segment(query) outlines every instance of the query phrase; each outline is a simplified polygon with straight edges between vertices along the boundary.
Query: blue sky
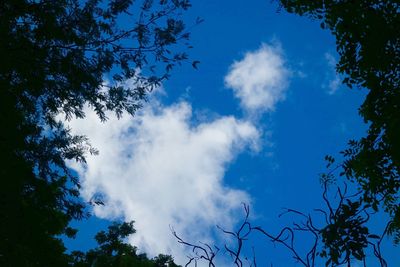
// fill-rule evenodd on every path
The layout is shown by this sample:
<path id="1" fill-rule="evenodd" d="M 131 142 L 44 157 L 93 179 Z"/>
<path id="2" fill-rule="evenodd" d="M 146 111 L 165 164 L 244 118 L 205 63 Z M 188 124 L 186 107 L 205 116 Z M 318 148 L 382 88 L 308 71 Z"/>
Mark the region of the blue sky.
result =
<path id="1" fill-rule="evenodd" d="M 255 1 L 250 4 L 243 1 L 197 1 L 185 16 L 187 23 L 199 16 L 205 21 L 192 29 L 192 41 L 194 48 L 188 54 L 201 62 L 195 71 L 189 64 L 175 69 L 170 79 L 151 95 L 143 110 L 133 119 L 127 116 L 118 121 L 110 115 L 110 120 L 103 125 L 90 110 L 85 121 L 71 121 L 71 128 L 77 133 L 87 134 L 101 155 L 88 158 L 88 166 L 70 164 L 80 174 L 83 187 L 81 196 L 88 198 L 100 191 L 107 200 L 107 206 L 94 209 L 95 216 L 85 222 L 77 223 L 81 229 L 77 239 L 66 242 L 70 249 L 94 247 L 92 236 L 107 225 L 109 220 L 118 219 L 135 220 L 138 233 L 129 241 L 151 255 L 155 253 L 171 253 L 181 264 L 187 251 L 175 241 L 168 229 L 171 225 L 187 240 L 218 243 L 220 236 L 214 232 L 216 224 L 229 228 L 242 218 L 241 202 L 250 203 L 253 223 L 276 230 L 286 222 L 276 219 L 284 206 L 306 211 L 321 207 L 321 191 L 318 174 L 324 171 L 324 156 L 330 154 L 335 156 L 345 147 L 348 140 L 363 135 L 365 126 L 357 113 L 358 106 L 362 103 L 365 92 L 346 88 L 340 85 L 334 69 L 336 58 L 335 41 L 329 32 L 319 28 L 319 22 L 277 11 L 277 5 L 268 1 Z M 262 240 L 256 238 L 251 241 L 257 248 L 257 257 L 262 267 L 272 262 L 279 266 L 296 266 L 287 251 L 266 246 Z M 394 264 L 400 262 L 390 245 L 387 253 Z"/>

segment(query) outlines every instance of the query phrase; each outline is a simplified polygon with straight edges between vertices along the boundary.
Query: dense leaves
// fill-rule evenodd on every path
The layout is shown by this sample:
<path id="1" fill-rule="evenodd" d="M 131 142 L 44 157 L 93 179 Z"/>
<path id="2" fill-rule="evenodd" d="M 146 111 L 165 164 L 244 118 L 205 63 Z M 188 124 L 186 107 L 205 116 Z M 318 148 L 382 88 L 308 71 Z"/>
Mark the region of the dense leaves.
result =
<path id="1" fill-rule="evenodd" d="M 40 145 L 26 141 L 27 136 L 36 136 L 37 127 L 24 120 L 24 113 L 15 110 L 15 99 L 7 98 L 4 86 L 1 91 L 1 125 L 7 125 L 0 133 L 1 151 L 0 172 L 1 176 L 0 185 L 0 239 L 0 266 L 66 266 L 67 260 L 64 254 L 63 242 L 54 236 L 63 233 L 73 235 L 72 229 L 68 228 L 68 222 L 73 217 L 81 217 L 83 212 L 81 204 L 78 200 L 69 198 L 77 195 L 76 186 L 66 186 L 66 176 L 61 176 L 57 179 L 52 179 L 50 173 L 47 179 L 38 178 L 37 173 L 39 171 L 35 162 L 30 160 L 31 155 L 27 155 L 31 148 Z M 41 155 L 37 152 L 41 160 L 47 155 Z"/>
<path id="2" fill-rule="evenodd" d="M 98 243 L 98 248 L 87 251 L 89 252 L 84 253 L 77 251 L 72 252 L 70 262 L 71 266 L 76 267 L 165 267 L 179 267 L 174 262 L 172 256 L 159 254 L 161 255 L 149 260 L 146 254 L 138 254 L 137 248 L 130 245 L 124 242 L 124 239 L 130 235 L 135 233 L 133 226 L 133 222 L 128 223 L 120 223 L 122 224 L 115 223 L 108 227 L 108 232 L 101 231 L 94 237 Z"/>
<path id="3" fill-rule="evenodd" d="M 1 163 L 0 206 L 0 266 L 63 266 L 67 264 L 63 243 L 57 236 L 62 234 L 73 236 L 76 231 L 67 226 L 71 218 L 80 219 L 86 216 L 85 205 L 79 198 L 79 181 L 66 166 L 66 160 L 85 161 L 85 155 L 98 153 L 84 136 L 75 136 L 58 121 L 62 118 L 85 117 L 84 108 L 88 106 L 96 111 L 100 120 L 107 120 L 105 111 L 113 111 L 120 117 L 124 111 L 132 115 L 139 108 L 147 93 L 159 85 L 162 80 L 167 79 L 172 68 L 187 58 L 186 51 L 189 34 L 185 30 L 185 25 L 179 18 L 181 13 L 190 7 L 188 0 L 142 1 L 116 0 L 107 1 L 93 0 L 86 1 L 72 0 L 6 0 L 0 2 L 0 119 L 2 127 L 0 134 Z"/>
<path id="4" fill-rule="evenodd" d="M 351 258 L 353 257 L 358 260 L 363 260 L 365 257 L 364 249 L 368 246 L 368 237 L 369 229 L 363 224 L 368 220 L 361 216 L 359 211 L 360 207 L 360 202 L 352 202 L 348 199 L 346 199 L 346 203 L 342 203 L 340 207 L 335 212 L 331 219 L 331 223 L 321 230 L 322 241 L 325 245 L 320 255 L 327 258 L 327 266 L 331 262 L 335 264 L 339 264 L 339 260 L 343 259 L 344 262 L 351 262 Z"/>
<path id="5" fill-rule="evenodd" d="M 281 0 L 280 2 L 287 11 L 307 16 L 320 21 L 322 27 L 330 30 L 336 38 L 337 49 L 340 59 L 336 70 L 345 76 L 343 82 L 351 88 L 356 87 L 368 89 L 368 93 L 364 102 L 359 109 L 360 114 L 369 126 L 367 135 L 359 140 L 349 142 L 349 148 L 343 151 L 345 158 L 342 175 L 355 182 L 363 191 L 362 199 L 366 205 L 372 205 L 376 211 L 381 207 L 391 216 L 391 225 L 389 231 L 397 235 L 395 240 L 400 241 L 400 204 L 399 199 L 400 179 L 399 175 L 400 167 L 400 93 L 399 89 L 400 81 L 400 2 L 395 0 L 327 1 L 295 0 Z"/>

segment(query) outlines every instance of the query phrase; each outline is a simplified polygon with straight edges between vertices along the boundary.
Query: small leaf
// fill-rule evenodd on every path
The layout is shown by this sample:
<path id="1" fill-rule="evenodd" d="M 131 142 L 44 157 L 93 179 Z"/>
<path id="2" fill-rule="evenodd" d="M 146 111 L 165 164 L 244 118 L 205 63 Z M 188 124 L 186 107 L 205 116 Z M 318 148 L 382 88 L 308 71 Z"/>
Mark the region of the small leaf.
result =
<path id="1" fill-rule="evenodd" d="M 199 68 L 197 67 L 200 62 L 201 61 L 193 61 L 192 64 L 193 68 L 197 70 Z"/>
<path id="2" fill-rule="evenodd" d="M 199 17 L 197 17 L 196 20 L 196 24 L 200 24 L 200 23 L 204 22 L 204 19 L 203 19 Z"/>

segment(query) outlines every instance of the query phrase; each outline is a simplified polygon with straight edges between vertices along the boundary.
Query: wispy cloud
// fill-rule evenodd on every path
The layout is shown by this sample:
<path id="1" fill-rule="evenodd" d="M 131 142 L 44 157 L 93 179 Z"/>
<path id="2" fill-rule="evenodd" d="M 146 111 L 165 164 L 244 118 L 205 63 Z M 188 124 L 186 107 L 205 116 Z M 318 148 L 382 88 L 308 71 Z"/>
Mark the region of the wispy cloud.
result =
<path id="1" fill-rule="evenodd" d="M 329 69 L 326 75 L 328 80 L 327 85 L 323 86 L 328 88 L 328 94 L 331 95 L 335 94 L 341 84 L 341 80 L 339 76 L 336 72 L 336 68 L 337 62 L 336 58 L 331 54 L 329 53 L 325 53 L 325 59 L 327 63 Z"/>
<path id="2" fill-rule="evenodd" d="M 235 222 L 234 211 L 240 207 L 241 202 L 250 202 L 250 196 L 243 191 L 230 188 L 224 184 L 224 173 L 237 154 L 248 148 L 256 148 L 260 133 L 251 123 L 227 116 L 193 125 L 191 105 L 184 101 L 170 106 L 156 105 L 148 106 L 134 118 L 126 116 L 118 120 L 110 114 L 107 123 L 100 123 L 94 112 L 87 110 L 87 118 L 83 120 L 74 120 L 69 123 L 75 133 L 88 135 L 93 145 L 101 151 L 98 156 L 88 157 L 86 166 L 71 163 L 71 167 L 77 170 L 82 180 L 82 196 L 88 200 L 95 194 L 101 193 L 105 198 L 107 205 L 95 207 L 94 213 L 99 217 L 108 218 L 123 217 L 127 220 L 135 220 L 136 233 L 132 238 L 132 243 L 152 255 L 159 253 L 173 254 L 181 264 L 186 260 L 184 251 L 170 233 L 170 225 L 189 240 L 201 240 L 208 241 L 212 238 L 206 234 L 217 224 L 230 225 Z"/>
<path id="3" fill-rule="evenodd" d="M 285 63 L 282 50 L 279 44 L 262 44 L 258 50 L 245 53 L 244 58 L 239 61 L 234 62 L 230 67 L 229 73 L 225 76 L 225 84 L 234 91 L 235 96 L 240 99 L 240 102 L 243 109 L 250 113 L 259 112 L 264 112 L 273 111 L 277 103 L 285 98 L 285 93 L 289 83 L 290 72 Z"/>

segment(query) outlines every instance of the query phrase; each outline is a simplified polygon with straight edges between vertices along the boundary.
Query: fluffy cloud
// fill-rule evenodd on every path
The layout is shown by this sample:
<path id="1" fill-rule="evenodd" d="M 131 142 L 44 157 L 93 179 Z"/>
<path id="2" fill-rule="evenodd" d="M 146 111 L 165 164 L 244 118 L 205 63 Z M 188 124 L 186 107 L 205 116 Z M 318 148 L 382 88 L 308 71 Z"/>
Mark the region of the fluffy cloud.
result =
<path id="1" fill-rule="evenodd" d="M 71 167 L 77 170 L 81 178 L 83 198 L 89 199 L 94 195 L 100 193 L 104 196 L 107 204 L 95 208 L 95 214 L 100 217 L 107 218 L 123 217 L 127 220 L 135 220 L 136 233 L 132 238 L 131 242 L 151 255 L 158 253 L 166 253 L 174 255 L 181 263 L 185 261 L 186 253 L 173 237 L 168 227 L 172 226 L 188 240 L 212 240 L 204 234 L 217 224 L 228 226 L 235 222 L 234 211 L 240 207 L 241 202 L 250 202 L 250 197 L 243 191 L 230 188 L 224 185 L 224 174 L 229 164 L 237 154 L 247 148 L 256 148 L 260 134 L 252 124 L 229 116 L 206 122 L 193 123 L 191 107 L 186 101 L 174 105 L 166 107 L 159 104 L 148 107 L 134 118 L 126 116 L 118 120 L 110 114 L 107 123 L 101 123 L 93 111 L 87 111 L 87 118 L 83 120 L 74 120 L 69 123 L 74 133 L 87 135 L 93 144 L 101 153 L 97 156 L 87 158 L 87 165 L 83 166 L 71 162 Z"/>
<path id="2" fill-rule="evenodd" d="M 285 92 L 287 88 L 290 72 L 286 67 L 281 48 L 277 45 L 271 45 L 263 44 L 258 50 L 246 53 L 243 59 L 235 62 L 230 66 L 230 70 L 225 79 L 226 86 L 232 89 L 236 97 L 240 99 L 242 108 L 251 113 L 258 112 L 273 111 L 277 102 L 285 99 Z"/>

